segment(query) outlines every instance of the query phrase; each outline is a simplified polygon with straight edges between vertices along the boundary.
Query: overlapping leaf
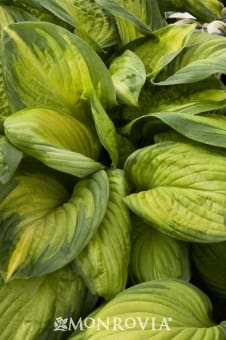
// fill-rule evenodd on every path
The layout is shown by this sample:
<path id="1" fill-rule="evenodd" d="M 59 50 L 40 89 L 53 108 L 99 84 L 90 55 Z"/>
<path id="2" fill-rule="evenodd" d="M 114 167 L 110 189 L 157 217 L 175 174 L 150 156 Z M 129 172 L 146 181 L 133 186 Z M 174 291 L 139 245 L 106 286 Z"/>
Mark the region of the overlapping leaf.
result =
<path id="1" fill-rule="evenodd" d="M 49 22 L 59 25 L 68 29 L 71 29 L 71 26 L 67 24 L 63 21 L 44 8 L 40 5 L 39 0 L 12 0 L 7 2 L 7 4 L 11 5 L 24 10 L 40 21 Z"/>
<path id="2" fill-rule="evenodd" d="M 178 132 L 187 137 L 193 140 L 206 144 L 222 147 L 226 148 L 226 117 L 223 115 L 208 115 L 206 116 L 190 115 L 183 113 L 175 113 L 158 113 L 153 115 L 158 118 L 165 123 Z"/>
<path id="3" fill-rule="evenodd" d="M 100 102 L 99 106 L 108 107 L 114 105 L 116 101 L 115 90 L 109 72 L 104 64 L 92 48 L 87 45 L 84 41 L 59 26 L 48 23 L 20 23 L 8 26 L 4 31 L 3 38 L 3 63 L 4 75 L 8 96 L 12 111 L 16 111 L 25 107 L 47 107 L 66 112 L 73 115 L 80 120 L 89 125 L 92 124 L 90 117 L 90 111 L 91 99 L 93 109 L 93 98 L 96 97 L 95 103 Z M 114 126 L 103 109 L 102 115 L 108 127 L 108 137 L 103 131 L 99 122 L 94 119 L 98 134 L 102 144 L 106 147 L 114 164 L 117 164 L 117 152 L 115 132 Z"/>
<path id="4" fill-rule="evenodd" d="M 213 77 L 212 77 L 200 82 L 190 84 L 165 86 L 160 88 L 151 84 L 150 82 L 146 83 L 140 94 L 139 101 L 139 107 L 133 108 L 126 106 L 123 109 L 122 119 L 130 121 L 147 114 L 158 112 L 177 112 L 193 114 L 206 112 L 222 108 L 226 105 L 226 91 L 221 82 Z"/>
<path id="5" fill-rule="evenodd" d="M 223 7 L 222 2 L 217 0 L 176 0 L 178 1 L 172 0 L 158 0 L 159 4 L 160 7 L 162 11 L 175 11 L 188 12 L 195 16 L 198 19 L 204 22 L 209 22 L 221 17 L 221 11 Z"/>
<path id="6" fill-rule="evenodd" d="M 8 182 L 12 177 L 18 166 L 22 158 L 22 152 L 14 147 L 9 143 L 5 137 L 1 136 L 0 139 L 0 183 L 4 184 Z"/>
<path id="7" fill-rule="evenodd" d="M 216 149 L 188 143 L 172 142 L 161 142 L 154 145 L 139 149 L 129 156 L 125 164 L 125 170 L 129 178 L 136 187 L 136 192 L 126 197 L 125 201 L 128 207 L 136 214 L 159 230 L 173 237 L 187 241 L 202 242 L 217 242 L 226 240 L 226 226 L 224 220 L 226 205 L 226 177 L 225 172 L 226 158 L 225 152 L 221 152 Z"/>
<path id="8" fill-rule="evenodd" d="M 3 64 L 4 76 L 8 92 L 9 99 L 12 110 L 16 111 L 26 106 L 31 107 L 43 106 L 53 107 L 77 115 L 81 118 L 82 112 L 86 108 L 94 88 L 98 97 L 104 106 L 111 106 L 115 104 L 115 91 L 108 70 L 93 49 L 88 46 L 84 41 L 66 30 L 56 25 L 42 22 L 35 23 L 29 22 L 23 23 L 13 24 L 4 29 L 3 38 Z"/>
<path id="9" fill-rule="evenodd" d="M 157 1 L 155 0 L 150 2 L 146 0 L 95 0 L 98 4 L 114 16 L 117 26 L 121 40 L 124 45 L 144 35 L 150 35 L 153 30 L 158 28 L 163 25 L 163 20 L 160 13 Z"/>
<path id="10" fill-rule="evenodd" d="M 215 39 L 204 39 L 204 36 L 202 42 L 186 48 L 169 64 L 164 72 L 162 72 L 160 77 L 154 80 L 156 84 L 161 85 L 173 85 L 178 84 L 191 83 L 199 81 L 209 77 L 211 75 L 218 73 L 226 73 L 226 62 L 224 57 L 226 50 L 226 42 L 224 37 L 217 36 Z"/>
<path id="11" fill-rule="evenodd" d="M 74 340 L 83 340 L 90 339 L 97 340 L 109 338 L 110 339 L 120 339 L 125 340 L 129 339 L 138 340 L 142 339 L 170 340 L 175 338 L 186 340 L 214 339 L 221 340 L 225 339 L 226 333 L 226 326 L 224 321 L 217 326 L 212 320 L 212 306 L 208 296 L 192 285 L 178 280 L 155 280 L 131 287 L 118 295 L 108 303 L 94 313 L 93 316 L 94 320 L 85 331 L 70 338 Z M 97 320 L 98 318 L 108 323 L 108 329 L 98 324 Z M 115 319 L 120 320 L 120 327 L 114 327 Z M 153 318 L 155 318 L 155 326 L 153 326 Z"/>
<path id="12" fill-rule="evenodd" d="M 11 24 L 9 23 L 32 20 L 36 20 L 37 19 L 25 11 L 21 9 L 3 5 L 1 3 L 0 8 L 0 30 L 1 32 L 4 27 L 5 26 Z M 0 120 L 4 120 L 10 113 L 10 110 L 3 79 L 1 60 L 1 57 L 0 60 Z M 1 43 L 0 41 L 0 45 L 1 47 Z"/>
<path id="13" fill-rule="evenodd" d="M 106 174 L 102 169 L 91 176 L 81 181 L 76 184 L 71 195 L 67 191 L 61 183 L 47 175 L 35 173 L 31 174 L 17 176 L 14 180 L 5 186 L 1 187 L 1 197 L 0 210 L 1 214 L 0 237 L 0 255 L 1 259 L 0 270 L 5 280 L 9 280 L 13 277 L 26 278 L 38 276 L 52 272 L 70 262 L 83 250 L 95 233 L 103 218 L 107 206 L 109 189 L 108 179 Z"/>
<path id="14" fill-rule="evenodd" d="M 138 102 L 139 96 L 141 89 L 145 82 L 146 78 L 146 74 L 144 66 L 140 59 L 130 50 L 126 50 L 123 54 L 118 57 L 114 59 L 110 66 L 110 72 L 112 76 L 112 80 L 114 85 L 116 89 L 117 96 L 120 102 L 125 104 L 130 105 L 138 106 Z"/>
<path id="15" fill-rule="evenodd" d="M 93 119 L 99 139 L 101 143 L 108 152 L 109 155 L 112 161 L 112 165 L 115 167 L 116 165 L 117 167 L 118 159 L 117 136 L 115 127 L 113 123 L 106 112 L 103 106 L 98 98 L 95 93 L 94 93 L 92 97 L 91 98 L 91 110 Z"/>
<path id="16" fill-rule="evenodd" d="M 158 112 L 139 117 L 133 120 L 121 128 L 120 131 L 123 135 L 130 136 L 136 142 L 140 137 L 146 138 L 148 137 L 153 140 L 154 134 L 166 130 L 167 126 L 173 129 L 182 135 L 190 139 L 201 143 L 219 147 L 225 147 L 226 145 L 225 139 L 226 133 L 226 122 L 225 115 L 221 114 L 213 114 L 193 115 L 186 113 L 184 113 L 180 112 Z"/>
<path id="17" fill-rule="evenodd" d="M 86 316 L 94 306 L 95 302 L 95 298 L 88 291 L 82 280 L 72 272 L 70 268 L 66 267 L 56 272 L 39 278 L 24 280 L 15 280 L 5 285 L 1 279 L 0 286 L 0 331 L 2 340 L 15 339 L 40 339 L 44 340 L 55 339 L 64 339 L 64 332 L 60 331 L 54 333 L 54 324 L 60 326 L 60 321 L 65 321 L 65 327 L 68 332 L 69 325 L 70 316 L 75 322 L 79 319 L 81 315 Z M 63 330 L 63 328 L 58 329 Z"/>
<path id="18" fill-rule="evenodd" d="M 138 55 L 143 62 L 145 66 L 146 70 L 148 76 L 152 77 L 157 74 L 168 64 L 177 56 L 184 47 L 190 35 L 194 30 L 197 24 L 187 25 L 181 24 L 183 25 L 170 25 L 161 28 L 154 32 L 154 35 L 148 40 L 142 43 L 138 47 L 134 48 L 134 52 Z"/>
<path id="19" fill-rule="evenodd" d="M 78 177 L 84 177 L 104 167 L 100 163 L 96 162 L 100 149 L 100 144 L 94 131 L 68 114 L 54 110 L 37 108 L 38 109 L 25 109 L 13 114 L 5 120 L 4 125 L 6 135 L 12 144 L 31 156 L 38 159 L 48 166 L 63 172 L 71 174 Z"/>
<path id="20" fill-rule="evenodd" d="M 175 279 L 179 279 L 190 280 L 190 273 L 189 256 L 187 244 L 171 238 L 159 232 L 143 222 L 140 219 L 132 218 L 133 225 L 132 240 L 130 264 L 129 276 L 133 283 L 138 283 L 146 281 L 170 278 Z"/>
<path id="21" fill-rule="evenodd" d="M 128 272 L 128 268 L 130 253 L 130 221 L 128 211 L 123 201 L 123 197 L 128 194 L 128 186 L 123 171 L 116 169 L 108 172 L 109 184 L 109 200 L 106 213 L 102 222 L 96 233 L 92 239 L 80 254 L 74 261 L 76 271 L 78 271 L 83 278 L 92 293 L 102 296 L 106 299 L 110 299 L 126 287 Z"/>
<path id="22" fill-rule="evenodd" d="M 226 242 L 222 242 L 215 244 L 192 244 L 192 257 L 197 269 L 200 276 L 207 287 L 208 287 L 212 294 L 220 300 L 226 301 L 226 279 L 225 275 L 226 269 Z"/>
<path id="23" fill-rule="evenodd" d="M 6 6 L 1 4 L 0 7 L 0 18 L 1 18 L 0 23 L 0 27 L 1 31 L 4 27 L 4 26 L 8 25 L 12 23 L 24 21 L 37 21 L 37 18 L 36 18 L 22 9 L 15 7 L 10 6 Z"/>
<path id="24" fill-rule="evenodd" d="M 82 0 L 67 0 L 63 1 L 57 0 L 51 0 L 47 1 L 43 0 L 37 0 L 40 5 L 47 9 L 56 16 L 63 20 L 72 26 L 76 28 L 76 32 L 79 34 L 84 31 L 88 36 L 100 46 L 104 48 L 113 45 L 117 42 L 118 38 L 116 28 L 113 19 L 110 15 L 103 11 L 101 7 L 93 0 L 89 0 L 85 2 Z"/>

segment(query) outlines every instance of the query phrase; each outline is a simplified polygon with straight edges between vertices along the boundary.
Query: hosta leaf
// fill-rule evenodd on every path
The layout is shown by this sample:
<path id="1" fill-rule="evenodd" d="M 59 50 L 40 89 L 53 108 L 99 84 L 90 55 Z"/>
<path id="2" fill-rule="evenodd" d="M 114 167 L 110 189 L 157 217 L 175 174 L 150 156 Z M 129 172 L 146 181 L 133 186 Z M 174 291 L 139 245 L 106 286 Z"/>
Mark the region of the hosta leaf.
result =
<path id="1" fill-rule="evenodd" d="M 153 114 L 149 114 L 151 115 L 147 115 L 139 117 L 133 120 L 120 128 L 119 131 L 122 135 L 130 139 L 134 145 L 146 145 L 153 144 L 154 137 L 156 134 L 166 130 L 166 126 L 162 121 L 157 118 L 155 118 Z"/>
<path id="2" fill-rule="evenodd" d="M 40 5 L 39 0 L 11 0 L 13 6 L 15 6 L 24 10 L 40 21 L 49 22 L 59 25 L 68 29 L 71 30 L 71 26 L 67 24 L 52 14 L 47 10 Z"/>
<path id="3" fill-rule="evenodd" d="M 158 6 L 156 0 L 152 1 L 152 5 L 148 4 L 148 0 L 96 0 L 94 1 L 114 16 L 117 26 L 121 40 L 124 45 L 144 35 L 150 35 L 153 29 L 159 28 L 161 25 L 161 18 Z M 153 8 L 157 11 L 154 13 L 152 12 Z M 152 25 L 156 25 L 158 27 L 152 27 Z M 153 19 L 155 14 L 155 20 Z"/>
<path id="4" fill-rule="evenodd" d="M 130 50 L 126 50 L 123 54 L 118 57 L 114 59 L 110 66 L 109 70 L 112 76 L 112 80 L 115 87 L 117 96 L 120 102 L 125 104 L 130 105 L 138 106 L 138 100 L 141 89 L 145 82 L 146 78 L 146 74 L 144 66 L 141 60 Z"/>
<path id="5" fill-rule="evenodd" d="M 25 11 L 21 9 L 9 6 L 1 5 L 0 6 L 0 31 L 7 25 L 14 22 L 33 20 L 37 19 Z M 4 120 L 10 113 L 10 110 L 9 105 L 3 80 L 2 66 L 1 59 L 0 60 L 0 120 Z M 0 41 L 0 48 L 2 44 Z"/>
<path id="6" fill-rule="evenodd" d="M 84 177 L 104 167 L 94 160 L 99 156 L 100 144 L 97 137 L 93 131 L 78 120 L 67 114 L 53 110 L 47 109 L 36 109 L 25 109 L 13 114 L 5 120 L 4 124 L 5 134 L 11 143 L 29 155 L 38 159 L 48 166 L 63 172 L 71 174 L 78 177 Z"/>
<path id="7" fill-rule="evenodd" d="M 203 81 L 191 84 L 165 86 L 160 88 L 151 84 L 150 82 L 147 82 L 141 91 L 139 99 L 139 107 L 133 108 L 126 106 L 123 109 L 123 119 L 128 120 L 132 120 L 142 116 L 157 112 L 175 112 L 177 111 L 183 113 L 195 114 L 223 108 L 226 104 L 226 91 L 222 86 L 222 84 L 214 76 Z"/>
<path id="8" fill-rule="evenodd" d="M 40 11 L 41 7 L 39 3 L 39 0 L 9 0 L 16 6 L 20 6 L 20 5 L 25 7 L 28 6 L 30 8 L 39 9 Z"/>
<path id="9" fill-rule="evenodd" d="M 134 49 L 134 52 L 138 55 L 145 65 L 146 71 L 149 76 L 152 76 L 158 73 L 177 56 L 184 47 L 190 35 L 195 28 L 196 24 L 190 25 L 168 25 L 159 29 L 155 31 L 153 36 L 147 41 L 146 41 L 139 46 Z"/>
<path id="10" fill-rule="evenodd" d="M 110 118 L 107 114 L 98 98 L 95 93 L 94 93 L 92 97 L 91 98 L 91 108 L 93 119 L 99 139 L 101 143 L 108 152 L 109 155 L 113 166 L 117 166 L 118 161 L 117 138 L 116 130 L 114 125 Z"/>
<path id="11" fill-rule="evenodd" d="M 154 143 L 164 142 L 167 141 L 180 142 L 187 143 L 191 143 L 191 140 L 188 138 L 178 133 L 171 129 L 155 134 L 154 139 Z"/>
<path id="12" fill-rule="evenodd" d="M 63 185 L 50 176 L 42 174 L 32 174 L 17 176 L 12 184 L 10 183 L 1 189 L 4 196 L 0 204 L 1 219 L 0 232 L 0 253 L 1 259 L 0 270 L 5 280 L 9 280 L 13 277 L 24 277 L 26 278 L 38 276 L 48 273 L 60 268 L 74 259 L 83 250 L 95 233 L 104 216 L 107 205 L 109 188 L 108 179 L 104 171 L 101 170 L 88 178 L 80 181 L 75 186 L 71 195 L 66 190 Z M 7 196 L 7 189 L 9 192 Z"/>
<path id="13" fill-rule="evenodd" d="M 219 72 L 222 73 L 226 73 L 226 62 L 224 56 L 226 52 L 226 44 L 225 37 L 218 36 L 214 39 L 204 39 L 201 43 L 186 47 L 167 67 L 166 70 L 162 72 L 160 76 L 155 79 L 155 84 L 162 85 L 171 85 L 178 84 L 191 83 L 196 82 L 209 77 L 209 76 Z"/>
<path id="14" fill-rule="evenodd" d="M 187 11 L 197 18 L 199 20 L 206 22 L 210 22 L 217 18 L 221 18 L 221 12 L 223 7 L 222 2 L 221 2 L 217 0 L 176 0 L 178 1 L 172 0 L 157 0 L 159 1 L 159 5 L 162 11 L 178 11 L 185 12 Z"/>
<path id="15" fill-rule="evenodd" d="M 130 221 L 128 211 L 123 201 L 123 197 L 128 194 L 128 185 L 122 170 L 115 169 L 108 172 L 109 184 L 109 200 L 106 213 L 102 222 L 95 235 L 86 247 L 74 261 L 76 269 L 81 275 L 92 293 L 102 296 L 106 299 L 110 299 L 125 288 L 127 280 L 130 251 Z"/>
<path id="16" fill-rule="evenodd" d="M 153 116 L 157 117 L 172 128 L 183 135 L 193 140 L 207 144 L 226 148 L 226 117 L 222 115 L 215 115 L 203 116 L 191 115 L 184 113 L 158 113 Z"/>
<path id="17" fill-rule="evenodd" d="M 136 214 L 147 222 L 153 224 L 154 227 L 170 236 L 186 241 L 203 242 L 218 242 L 226 240 L 226 226 L 224 222 L 224 218 L 226 209 L 226 177 L 225 173 L 226 159 L 225 153 L 213 148 L 206 147 L 194 144 L 175 142 L 160 142 L 155 145 L 136 150 L 134 153 L 130 155 L 125 164 L 125 170 L 129 178 L 135 186 L 137 192 L 126 197 L 125 201 L 128 207 Z"/>
<path id="18" fill-rule="evenodd" d="M 169 237 L 152 228 L 137 218 L 133 218 L 132 223 L 133 227 L 130 266 L 129 275 L 133 283 L 137 283 L 159 279 L 165 279 L 167 278 L 189 280 L 190 278 L 190 269 L 188 248 L 186 244 L 182 242 Z"/>
<path id="19" fill-rule="evenodd" d="M 9 99 L 13 111 L 18 111 L 26 106 L 30 107 L 47 106 L 53 108 L 62 110 L 77 115 L 82 120 L 82 113 L 87 107 L 94 88 L 99 98 L 104 106 L 111 106 L 115 104 L 115 92 L 109 72 L 101 60 L 92 48 L 87 45 L 84 41 L 66 30 L 56 25 L 44 22 L 33 23 L 29 22 L 23 23 L 13 24 L 4 29 L 3 38 L 3 71 Z"/>
<path id="20" fill-rule="evenodd" d="M 6 117 L 10 115 L 10 110 L 8 101 L 4 84 L 3 79 L 2 69 L 1 58 L 0 60 L 0 119 L 2 122 L 5 118 Z M 0 41 L 0 45 L 1 47 L 1 43 Z"/>
<path id="21" fill-rule="evenodd" d="M 93 317 L 95 321 L 83 332 L 70 338 L 74 340 L 83 340 L 90 339 L 94 340 L 107 339 L 120 339 L 124 340 L 131 339 L 135 340 L 146 339 L 166 340 L 177 339 L 189 340 L 212 339 L 221 340 L 225 339 L 226 331 L 225 321 L 217 326 L 212 320 L 212 306 L 208 297 L 201 291 L 193 285 L 178 280 L 155 280 L 131 287 L 119 294 L 108 303 L 94 313 Z M 104 320 L 109 325 L 107 330 L 103 325 L 98 326 L 98 319 Z M 115 321 L 120 319 L 120 325 L 114 326 Z M 153 326 L 153 317 L 155 321 Z"/>
<path id="22" fill-rule="evenodd" d="M 47 1 L 43 0 L 37 0 L 41 5 L 55 15 L 69 24 L 76 28 L 77 31 L 83 30 L 96 42 L 102 47 L 107 47 L 113 45 L 117 42 L 117 33 L 115 25 L 112 17 L 102 10 L 102 8 L 93 0 L 89 0 L 85 2 L 82 0 L 67 0 L 63 1 L 57 0 L 51 0 Z"/>
<path id="23" fill-rule="evenodd" d="M 214 296 L 220 299 L 226 301 L 226 279 L 225 275 L 226 269 L 226 242 L 221 242 L 216 244 L 193 244 L 192 249 L 192 257 L 199 274 L 205 284 Z"/>
<path id="24" fill-rule="evenodd" d="M 60 324 L 61 320 L 65 320 L 66 330 L 68 330 L 70 316 L 75 322 L 79 319 L 81 315 L 86 316 L 95 304 L 95 298 L 91 296 L 83 282 L 80 278 L 73 273 L 68 266 L 56 272 L 39 278 L 24 280 L 15 280 L 5 285 L 1 279 L 0 288 L 0 324 L 1 340 L 13 339 L 17 340 L 22 339 L 40 339 L 44 340 L 57 339 L 64 339 L 63 332 L 54 332 L 54 321 Z"/>
<path id="25" fill-rule="evenodd" d="M 7 141 L 5 137 L 1 136 L 3 137 L 0 137 L 0 183 L 4 184 L 8 182 L 10 180 L 18 166 L 22 158 L 22 152 L 17 149 Z"/>
<path id="26" fill-rule="evenodd" d="M 3 27 L 12 23 L 24 21 L 37 21 L 37 18 L 28 13 L 22 9 L 10 6 L 0 5 L 0 28 L 2 31 Z"/>

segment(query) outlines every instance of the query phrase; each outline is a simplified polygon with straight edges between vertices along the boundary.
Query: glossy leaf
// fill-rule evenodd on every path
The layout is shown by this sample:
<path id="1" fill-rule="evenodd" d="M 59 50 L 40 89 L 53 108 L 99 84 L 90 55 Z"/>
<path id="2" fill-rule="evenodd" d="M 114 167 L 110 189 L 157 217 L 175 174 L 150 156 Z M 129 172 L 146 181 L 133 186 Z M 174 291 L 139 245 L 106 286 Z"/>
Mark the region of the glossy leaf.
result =
<path id="1" fill-rule="evenodd" d="M 131 226 L 128 211 L 123 201 L 123 197 L 128 194 L 128 184 L 125 178 L 123 171 L 117 169 L 108 171 L 109 187 L 109 199 L 106 213 L 102 222 L 95 235 L 86 247 L 74 261 L 76 270 L 83 278 L 92 293 L 103 297 L 108 300 L 124 289 L 126 285 L 128 273 L 128 268 L 130 253 L 130 232 Z"/>
<path id="2" fill-rule="evenodd" d="M 129 275 L 133 283 L 139 283 L 147 281 L 162 279 L 182 279 L 188 281 L 190 280 L 190 270 L 188 245 L 182 242 L 169 237 L 152 228 L 151 226 L 146 224 L 137 218 L 133 218 L 132 223 L 133 227 L 130 266 Z"/>
<path id="3" fill-rule="evenodd" d="M 117 96 L 120 102 L 125 104 L 130 105 L 138 106 L 138 102 L 139 96 L 141 89 L 145 82 L 146 78 L 146 74 L 144 66 L 141 60 L 130 50 L 126 50 L 123 54 L 118 57 L 114 59 L 110 66 L 109 70 L 112 76 L 112 80 L 115 87 Z"/>
<path id="4" fill-rule="evenodd" d="M 214 339 L 219 340 L 225 339 L 226 331 L 226 326 L 225 321 L 218 325 L 213 322 L 212 307 L 211 303 L 207 295 L 193 285 L 178 280 L 155 280 L 131 287 L 119 294 L 113 299 L 93 314 L 94 322 L 89 324 L 87 319 L 88 328 L 79 334 L 71 337 L 74 340 L 85 340 L 90 339 L 94 340 L 107 339 L 120 339 L 125 340 L 129 339 L 138 340 L 142 339 L 170 340 L 175 338 L 186 340 Z M 99 318 L 109 325 L 107 329 L 103 325 L 99 325 L 97 321 Z M 114 326 L 116 320 L 120 320 L 119 326 Z"/>
<path id="5" fill-rule="evenodd" d="M 204 147 L 196 144 L 177 142 L 161 142 L 154 145 L 139 149 L 129 156 L 125 164 L 125 172 L 136 188 L 136 192 L 126 197 L 125 201 L 127 205 L 132 211 L 146 222 L 151 224 L 157 229 L 172 237 L 186 241 L 201 242 L 218 242 L 226 240 L 226 228 L 224 220 L 226 205 L 226 179 L 225 172 L 226 158 L 225 153 L 213 148 Z"/>
<path id="6" fill-rule="evenodd" d="M 51 272 L 65 265 L 73 260 L 85 247 L 94 235 L 104 216 L 107 207 L 109 187 L 107 177 L 104 171 L 102 170 L 87 178 L 82 180 L 75 185 L 71 196 L 61 183 L 47 175 L 35 173 L 31 174 L 17 176 L 12 183 L 8 183 L 6 187 L 2 186 L 2 199 L 0 205 L 1 218 L 0 233 L 0 253 L 1 259 L 0 270 L 5 280 L 8 281 L 13 278 L 26 278 L 39 276 Z"/>
<path id="7" fill-rule="evenodd" d="M 87 118 L 85 112 L 94 88 L 98 97 L 104 106 L 111 106 L 115 104 L 115 91 L 108 70 L 93 49 L 82 40 L 66 30 L 56 25 L 44 22 L 32 23 L 32 22 L 13 24 L 4 29 L 3 38 L 3 71 L 8 93 L 9 101 L 13 111 L 18 111 L 26 106 L 31 107 L 45 106 L 65 111 L 76 116 L 81 120 Z"/>
<path id="8" fill-rule="evenodd" d="M 62 319 L 66 322 L 66 330 L 69 326 L 69 317 L 73 318 L 74 322 L 79 319 L 81 315 L 86 316 L 94 306 L 95 302 L 95 297 L 91 296 L 83 282 L 80 278 L 73 273 L 68 266 L 56 272 L 39 278 L 24 280 L 15 280 L 5 285 L 1 279 L 0 288 L 0 324 L 1 340 L 7 340 L 11 338 L 15 339 L 40 339 L 44 340 L 55 339 L 64 339 L 64 333 L 61 328 L 58 332 L 54 332 L 54 328 L 59 324 Z M 67 332 L 68 336 L 71 333 Z"/>
<path id="9" fill-rule="evenodd" d="M 11 143 L 29 155 L 41 161 L 48 166 L 54 169 L 79 177 L 84 177 L 102 168 L 101 164 L 95 161 L 99 154 L 100 148 L 100 144 L 94 131 L 68 114 L 54 110 L 53 109 L 25 109 L 13 114 L 5 120 L 4 125 L 5 134 Z"/>

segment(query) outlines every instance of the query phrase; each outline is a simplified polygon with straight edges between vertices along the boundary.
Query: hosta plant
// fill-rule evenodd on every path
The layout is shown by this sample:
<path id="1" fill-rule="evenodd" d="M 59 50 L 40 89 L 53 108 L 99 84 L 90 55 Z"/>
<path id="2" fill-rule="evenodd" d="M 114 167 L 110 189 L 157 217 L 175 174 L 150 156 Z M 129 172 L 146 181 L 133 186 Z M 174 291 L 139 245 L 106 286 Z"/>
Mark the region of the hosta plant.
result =
<path id="1" fill-rule="evenodd" d="M 219 0 L 87 0 L 0 0 L 0 287 L 0 337 L 4 340 L 68 339 L 73 325 L 83 326 L 83 332 L 73 335 L 72 339 L 147 339 L 222 340 L 226 338 L 225 323 L 226 315 L 214 321 L 210 300 L 201 290 L 209 293 L 214 305 L 214 315 L 219 315 L 218 301 L 225 299 L 224 256 L 226 237 L 226 115 L 226 63 L 225 10 Z M 102 322 L 110 321 L 109 329 L 97 327 L 96 320 Z M 115 318 L 124 325 L 112 331 Z M 192 248 L 192 266 L 188 255 Z M 202 290 L 188 283 L 189 279 Z"/>

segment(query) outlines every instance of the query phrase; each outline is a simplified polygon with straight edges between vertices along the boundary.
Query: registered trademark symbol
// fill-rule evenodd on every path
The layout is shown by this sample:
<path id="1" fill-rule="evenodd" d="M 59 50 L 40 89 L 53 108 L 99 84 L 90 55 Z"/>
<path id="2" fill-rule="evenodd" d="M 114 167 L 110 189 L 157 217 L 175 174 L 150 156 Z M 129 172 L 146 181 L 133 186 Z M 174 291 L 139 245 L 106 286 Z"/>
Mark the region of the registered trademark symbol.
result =
<path id="1" fill-rule="evenodd" d="M 168 321 L 173 321 L 172 317 L 168 317 Z"/>

